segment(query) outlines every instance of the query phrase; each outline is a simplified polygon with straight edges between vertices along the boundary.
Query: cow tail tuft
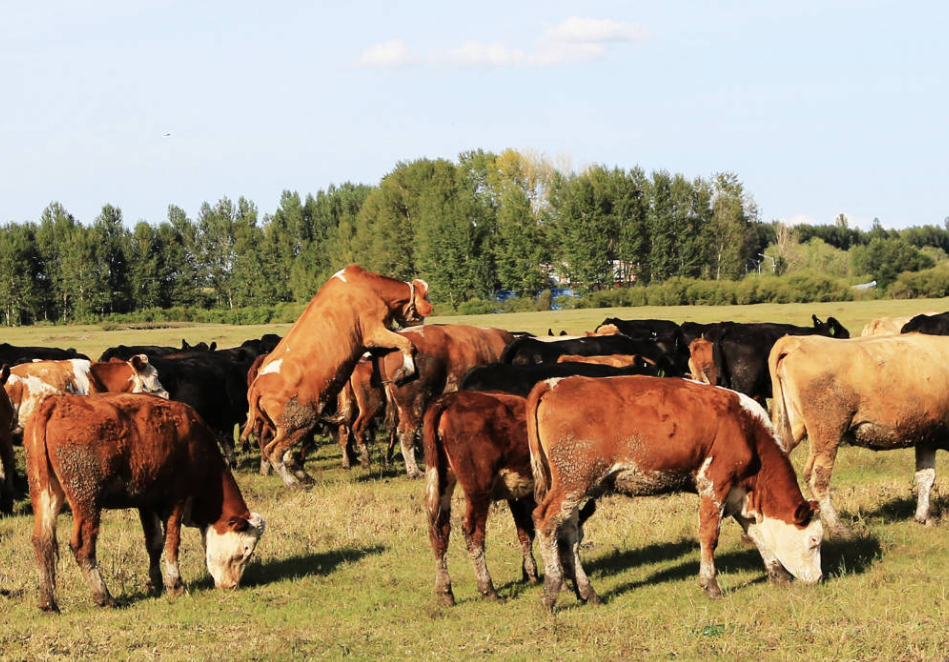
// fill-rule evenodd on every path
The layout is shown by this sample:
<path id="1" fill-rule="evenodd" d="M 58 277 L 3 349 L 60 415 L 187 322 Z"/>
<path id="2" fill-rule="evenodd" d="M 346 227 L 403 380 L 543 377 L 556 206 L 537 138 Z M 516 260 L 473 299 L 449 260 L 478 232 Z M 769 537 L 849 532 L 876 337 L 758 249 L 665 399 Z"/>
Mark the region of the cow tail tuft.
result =
<path id="1" fill-rule="evenodd" d="M 785 453 L 789 453 L 794 447 L 794 443 L 787 403 L 786 385 L 783 376 L 783 362 L 789 352 L 779 343 L 769 357 L 769 368 L 772 384 L 772 422 L 779 441 Z"/>
<path id="2" fill-rule="evenodd" d="M 427 514 L 432 527 L 437 522 L 440 514 L 441 496 L 443 487 L 442 482 L 443 473 L 448 470 L 448 463 L 444 447 L 438 433 L 441 416 L 446 407 L 444 400 L 440 398 L 432 403 L 426 411 L 423 420 L 423 444 L 424 460 L 426 468 L 426 488 L 425 497 Z"/>
<path id="3" fill-rule="evenodd" d="M 247 444 L 251 433 L 261 434 L 258 430 L 258 422 L 262 415 L 259 408 L 259 401 L 260 397 L 259 392 L 253 385 L 248 394 L 248 412 L 245 424 L 240 436 L 240 440 L 241 444 Z"/>
<path id="4" fill-rule="evenodd" d="M 550 386 L 545 380 L 534 387 L 528 397 L 526 408 L 526 419 L 529 447 L 531 458 L 531 467 L 534 480 L 535 500 L 538 505 L 542 502 L 550 486 L 551 478 L 549 465 L 544 448 L 539 437 L 538 423 L 537 419 L 542 397 L 550 390 Z"/>

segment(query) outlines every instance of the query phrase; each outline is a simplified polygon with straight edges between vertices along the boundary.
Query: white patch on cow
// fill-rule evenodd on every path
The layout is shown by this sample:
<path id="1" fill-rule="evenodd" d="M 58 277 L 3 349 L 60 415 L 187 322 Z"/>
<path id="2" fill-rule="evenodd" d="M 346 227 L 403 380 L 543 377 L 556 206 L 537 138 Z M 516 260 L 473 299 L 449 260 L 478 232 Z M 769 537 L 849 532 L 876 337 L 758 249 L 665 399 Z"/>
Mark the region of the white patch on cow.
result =
<path id="1" fill-rule="evenodd" d="M 403 364 L 404 370 L 406 375 L 413 375 L 417 374 L 417 372 L 414 360 L 411 354 L 407 354 L 403 353 Z"/>
<path id="2" fill-rule="evenodd" d="M 402 333 L 417 333 L 423 335 L 426 328 L 426 325 L 420 325 L 418 326 L 408 327 L 401 330 Z"/>
<path id="3" fill-rule="evenodd" d="M 205 535 L 207 567 L 215 582 L 216 588 L 231 589 L 237 587 L 255 549 L 257 543 L 265 528 L 265 521 L 258 515 L 252 513 L 251 525 L 246 531 L 227 531 L 222 534 L 217 533 L 212 526 L 208 527 Z"/>
<path id="4" fill-rule="evenodd" d="M 272 373 L 279 374 L 281 366 L 283 359 L 278 359 L 267 364 L 258 374 L 258 376 Z"/>
<path id="5" fill-rule="evenodd" d="M 714 484 L 712 480 L 708 478 L 707 471 L 715 456 L 708 456 L 696 473 L 695 479 L 697 492 L 701 496 L 710 498 L 717 508 L 721 509 L 721 505 L 715 497 Z"/>
<path id="6" fill-rule="evenodd" d="M 69 392 L 87 396 L 90 392 L 90 381 L 91 361 L 83 359 L 70 359 L 69 362 L 72 366 L 73 374 L 73 390 Z"/>
<path id="7" fill-rule="evenodd" d="M 433 466 L 426 469 L 426 501 L 430 508 L 437 503 L 438 497 L 438 468 Z"/>
<path id="8" fill-rule="evenodd" d="M 548 387 L 552 391 L 564 377 L 553 377 L 555 378 L 550 378 L 543 381 Z"/>
<path id="9" fill-rule="evenodd" d="M 331 278 L 336 278 L 345 283 L 348 282 L 345 276 L 345 271 L 346 271 L 345 267 L 334 274 Z"/>
<path id="10" fill-rule="evenodd" d="M 756 401 L 745 394 L 736 391 L 732 391 L 737 395 L 740 403 L 743 408 L 761 421 L 765 425 L 766 429 L 773 433 L 773 425 L 764 408 Z"/>
<path id="11" fill-rule="evenodd" d="M 762 551 L 762 556 L 766 557 L 769 553 L 773 554 L 794 577 L 806 583 L 816 583 L 822 579 L 820 548 L 823 535 L 823 528 L 820 517 L 815 516 L 806 527 L 800 528 L 776 518 L 761 516 L 753 523 L 749 525 L 747 531 L 749 536 Z"/>
<path id="12" fill-rule="evenodd" d="M 499 472 L 498 477 L 505 490 L 513 499 L 521 498 L 533 493 L 534 487 L 534 483 L 532 477 L 524 476 L 517 472 L 502 468 Z"/>

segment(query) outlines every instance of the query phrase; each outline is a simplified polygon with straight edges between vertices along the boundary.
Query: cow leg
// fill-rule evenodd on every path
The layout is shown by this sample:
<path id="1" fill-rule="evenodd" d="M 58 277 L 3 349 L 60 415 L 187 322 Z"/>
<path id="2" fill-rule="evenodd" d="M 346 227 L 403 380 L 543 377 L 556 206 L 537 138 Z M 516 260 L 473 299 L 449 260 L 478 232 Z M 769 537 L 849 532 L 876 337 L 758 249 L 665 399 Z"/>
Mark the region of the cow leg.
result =
<path id="1" fill-rule="evenodd" d="M 290 430 L 280 427 L 275 437 L 264 449 L 264 455 L 268 458 L 274 469 L 288 487 L 299 487 L 305 484 L 313 484 L 313 479 L 300 467 L 295 467 L 293 472 L 287 466 L 288 461 L 293 462 L 292 454 L 289 453 L 290 449 L 306 435 L 309 430 L 305 428 L 301 428 Z"/>
<path id="2" fill-rule="evenodd" d="M 722 593 L 716 578 L 717 573 L 714 563 L 714 552 L 718 543 L 720 532 L 722 512 L 722 507 L 717 505 L 712 495 L 704 495 L 700 498 L 699 521 L 700 563 L 700 586 L 705 590 L 708 597 L 713 598 L 721 597 Z"/>
<path id="3" fill-rule="evenodd" d="M 149 577 L 147 588 L 150 592 L 160 592 L 163 587 L 163 581 L 161 569 L 161 556 L 165 541 L 165 536 L 162 526 L 162 521 L 155 512 L 148 509 L 140 508 L 139 513 L 145 539 L 146 547 L 149 557 Z"/>
<path id="4" fill-rule="evenodd" d="M 573 584 L 575 594 L 579 600 L 593 605 L 601 604 L 601 600 L 593 588 L 582 566 L 579 555 L 579 550 L 582 539 L 582 530 L 579 523 L 579 512 L 575 509 L 569 518 L 564 522 L 562 538 L 560 544 L 561 562 Z"/>
<path id="5" fill-rule="evenodd" d="M 100 606 L 114 607 L 115 603 L 102 578 L 97 564 L 96 545 L 100 521 L 100 513 L 94 510 L 88 513 L 79 512 L 74 508 L 73 512 L 74 522 L 70 545 L 76 560 L 93 594 L 94 601 Z"/>
<path id="6" fill-rule="evenodd" d="M 391 377 L 392 381 L 399 384 L 417 375 L 417 370 L 414 359 L 416 349 L 407 337 L 391 331 L 380 325 L 374 328 L 363 330 L 363 340 L 366 348 L 395 348 L 403 354 L 403 364 Z"/>
<path id="7" fill-rule="evenodd" d="M 169 595 L 180 595 L 183 591 L 183 585 L 181 579 L 178 554 L 180 542 L 181 524 L 184 508 L 184 503 L 175 506 L 165 523 L 165 532 L 163 578 L 166 591 Z"/>
<path id="8" fill-rule="evenodd" d="M 531 514 L 536 504 L 532 496 L 519 499 L 510 499 L 508 502 L 514 521 L 523 556 L 522 575 L 522 581 L 535 585 L 539 582 L 536 563 L 533 554 L 533 543 L 535 535 L 534 523 Z"/>
<path id="9" fill-rule="evenodd" d="M 497 594 L 487 566 L 485 555 L 485 530 L 488 511 L 490 504 L 490 498 L 487 493 L 473 494 L 466 494 L 466 512 L 462 527 L 467 549 L 474 567 L 478 589 L 482 596 L 492 600 L 497 600 Z"/>
<path id="10" fill-rule="evenodd" d="M 57 518 L 63 506 L 65 496 L 56 478 L 51 475 L 50 480 L 51 485 L 41 491 L 37 489 L 31 489 L 31 498 L 34 514 L 34 528 L 32 536 L 32 543 L 34 550 L 34 560 L 39 575 L 40 593 L 40 609 L 50 612 L 59 612 L 55 599 L 56 577 L 56 567 L 58 555 L 58 545 L 56 537 Z"/>
<path id="11" fill-rule="evenodd" d="M 362 467 L 367 468 L 371 467 L 371 460 L 368 445 L 368 441 L 371 424 L 371 417 L 365 417 L 361 414 L 357 418 L 352 427 L 352 434 L 356 444 L 359 449 L 359 462 Z"/>
<path id="12" fill-rule="evenodd" d="M 223 454 L 228 465 L 231 469 L 235 469 L 237 466 L 236 456 L 232 439 L 233 432 L 225 433 L 218 431 L 217 435 Z"/>
<path id="13" fill-rule="evenodd" d="M 553 610 L 564 579 L 564 569 L 562 565 L 558 548 L 561 527 L 578 504 L 577 500 L 568 500 L 555 489 L 550 489 L 541 503 L 534 511 L 537 538 L 545 568 L 543 604 L 549 611 Z"/>
<path id="14" fill-rule="evenodd" d="M 407 476 L 412 479 L 416 479 L 421 478 L 423 474 L 419 469 L 415 457 L 415 447 L 416 427 L 410 429 L 400 429 L 398 435 L 402 453 L 405 464 Z"/>
<path id="15" fill-rule="evenodd" d="M 819 504 L 821 516 L 828 529 L 830 535 L 844 539 L 853 538 L 854 534 L 850 528 L 842 524 L 836 511 L 831 502 L 830 487 L 830 479 L 838 447 L 837 443 L 821 443 L 816 434 L 810 434 L 810 452 L 805 468 L 804 475 L 809 484 L 812 493 Z"/>
<path id="16" fill-rule="evenodd" d="M 915 476 L 917 488 L 918 499 L 915 517 L 916 521 L 928 526 L 933 526 L 930 511 L 930 495 L 935 479 L 936 449 L 932 447 L 917 446 L 915 450 L 916 466 Z"/>
<path id="17" fill-rule="evenodd" d="M 337 428 L 337 440 L 342 452 L 342 467 L 349 470 L 357 460 L 353 447 L 353 432 L 349 425 L 345 424 L 340 424 Z"/>
<path id="18" fill-rule="evenodd" d="M 451 499 L 457 482 L 453 472 L 446 471 L 445 480 L 439 480 L 438 467 L 430 467 L 426 496 L 426 508 L 428 517 L 430 540 L 435 558 L 436 572 L 435 590 L 440 602 L 447 606 L 453 606 L 455 602 L 447 562 L 447 553 L 451 529 Z"/>

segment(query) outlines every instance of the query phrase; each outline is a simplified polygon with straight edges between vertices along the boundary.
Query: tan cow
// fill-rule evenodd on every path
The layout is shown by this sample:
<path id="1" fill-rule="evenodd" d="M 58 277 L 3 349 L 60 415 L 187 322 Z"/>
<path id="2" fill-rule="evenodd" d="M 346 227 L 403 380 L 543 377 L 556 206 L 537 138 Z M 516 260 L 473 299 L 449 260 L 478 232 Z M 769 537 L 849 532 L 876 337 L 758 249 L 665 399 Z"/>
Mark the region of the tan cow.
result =
<path id="1" fill-rule="evenodd" d="M 867 323 L 864 327 L 861 333 L 861 337 L 885 335 L 897 335 L 901 333 L 902 327 L 914 317 L 919 314 L 926 315 L 935 315 L 940 314 L 937 312 L 925 312 L 912 315 L 896 317 L 884 317 L 875 319 Z"/>
<path id="2" fill-rule="evenodd" d="M 168 393 L 159 381 L 158 374 L 145 355 L 134 355 L 129 361 L 95 362 L 84 359 L 41 361 L 17 365 L 12 368 L 10 378 L 4 386 L 14 407 L 13 432 L 21 435 L 24 428 L 38 406 L 49 395 L 63 393 L 83 395 L 111 392 L 146 393 L 168 399 Z"/>
<path id="3" fill-rule="evenodd" d="M 655 365 L 655 363 L 645 358 L 638 355 L 630 354 L 620 354 L 587 356 L 567 354 L 558 357 L 557 363 L 573 362 L 580 363 L 587 363 L 597 365 L 603 365 L 615 367 L 625 367 L 633 365 L 640 361 Z"/>
<path id="4" fill-rule="evenodd" d="M 292 487 L 313 481 L 287 452 L 317 426 L 326 407 L 349 378 L 358 359 L 367 349 L 394 348 L 402 353 L 402 365 L 391 378 L 400 381 L 415 374 L 414 348 L 407 338 L 388 329 L 395 323 L 410 324 L 419 322 L 432 311 L 426 282 L 418 280 L 408 283 L 367 271 L 357 265 L 349 265 L 330 278 L 312 300 L 300 317 L 263 362 L 259 372 L 248 392 L 249 414 L 242 436 L 243 441 L 259 423 L 259 418 L 276 431 L 274 437 L 263 449 L 263 453 L 286 484 Z"/>
<path id="5" fill-rule="evenodd" d="M 804 500 L 790 462 L 778 444 L 763 408 L 743 394 L 682 379 L 633 376 L 602 378 L 574 377 L 547 380 L 536 385 L 528 397 L 526 416 L 537 502 L 534 518 L 545 567 L 544 606 L 553 609 L 565 575 L 573 580 L 576 596 L 584 602 L 600 602 L 581 565 L 579 555 L 581 506 L 605 492 L 616 491 L 636 497 L 684 491 L 699 493 L 700 584 L 711 598 L 721 595 L 713 559 L 723 516 L 734 516 L 759 549 L 769 576 L 778 581 L 787 581 L 787 572 L 809 584 L 821 580 L 820 549 L 822 530 L 815 503 Z"/>
<path id="6" fill-rule="evenodd" d="M 179 570 L 178 553 L 181 524 L 199 527 L 205 547 L 207 566 L 218 588 L 236 588 L 265 527 L 264 518 L 250 512 L 232 475 L 217 446 L 216 435 L 189 405 L 144 395 L 122 394 L 86 395 L 54 395 L 44 399 L 27 427 L 24 438 L 34 522 L 32 541 L 40 583 L 40 607 L 46 611 L 58 611 L 55 598 L 57 548 L 56 520 L 65 503 L 69 504 L 73 521 L 70 546 L 99 606 L 114 605 L 98 568 L 96 546 L 102 509 L 138 508 L 149 557 L 149 588 L 178 595 L 183 589 Z M 159 566 L 163 551 L 165 556 L 163 569 Z"/>
<path id="7" fill-rule="evenodd" d="M 935 479 L 935 455 L 937 449 L 949 450 L 949 338 L 914 333 L 842 340 L 813 336 L 784 337 L 775 344 L 769 356 L 769 368 L 773 384 L 772 416 L 776 430 L 789 452 L 805 438 L 809 438 L 809 453 L 804 473 L 830 532 L 848 538 L 853 532 L 841 522 L 831 502 L 829 484 L 838 448 L 842 441 L 875 450 L 915 447 L 918 500 L 915 519 L 930 525 L 930 491 Z"/>

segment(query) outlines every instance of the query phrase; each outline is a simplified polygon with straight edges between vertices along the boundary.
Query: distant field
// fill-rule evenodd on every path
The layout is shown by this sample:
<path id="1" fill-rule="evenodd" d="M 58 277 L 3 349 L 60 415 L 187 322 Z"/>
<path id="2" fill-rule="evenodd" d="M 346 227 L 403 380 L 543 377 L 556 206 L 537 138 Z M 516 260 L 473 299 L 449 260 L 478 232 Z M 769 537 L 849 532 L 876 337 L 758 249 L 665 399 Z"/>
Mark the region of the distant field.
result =
<path id="1" fill-rule="evenodd" d="M 637 499 L 607 497 L 588 524 L 583 552 L 592 581 L 607 603 L 601 607 L 579 606 L 571 594 L 560 597 L 560 610 L 551 617 L 540 606 L 542 588 L 520 585 L 520 551 L 506 505 L 497 507 L 488 522 L 488 562 L 502 601 L 490 604 L 477 597 L 473 572 L 457 525 L 463 502 L 456 496 L 449 566 L 458 606 L 439 607 L 434 596 L 434 569 L 423 508 L 424 483 L 406 479 L 400 468 L 338 469 L 338 450 L 325 444 L 308 464 L 318 484 L 305 491 L 289 491 L 274 477 L 258 477 L 253 455 L 243 455 L 237 476 L 249 505 L 266 516 L 269 526 L 240 591 L 216 592 L 203 564 L 197 531 L 184 531 L 181 558 L 187 593 L 174 600 L 144 593 L 148 562 L 136 513 L 110 511 L 103 520 L 98 556 L 107 583 L 122 607 L 112 610 L 96 609 L 67 545 L 71 517 L 60 517 L 59 603 L 64 612 L 57 617 L 42 616 L 37 608 L 28 501 L 19 501 L 17 515 L 0 519 L 0 660 L 269 660 L 356 659 L 467 660 L 475 657 L 520 660 L 945 660 L 949 649 L 949 517 L 928 529 L 914 523 L 913 452 L 878 453 L 847 447 L 840 451 L 833 482 L 837 507 L 860 535 L 854 542 L 824 541 L 822 585 L 778 587 L 767 584 L 758 552 L 740 543 L 740 526 L 726 521 L 716 559 L 725 598 L 709 602 L 698 585 L 697 498 L 693 495 Z M 591 329 L 605 317 L 808 322 L 811 314 L 836 316 L 855 336 L 872 317 L 949 309 L 949 299 L 780 305 L 605 309 L 434 319 L 430 322 L 469 323 L 542 333 Z M 71 346 L 95 356 L 112 344 L 173 344 L 216 340 L 224 347 L 267 332 L 283 333 L 287 326 L 192 326 L 106 331 L 94 326 L 3 329 L 1 340 L 12 343 Z M 947 512 L 947 455 L 938 455 L 935 512 Z M 799 448 L 792 457 L 799 468 L 807 452 Z"/>

